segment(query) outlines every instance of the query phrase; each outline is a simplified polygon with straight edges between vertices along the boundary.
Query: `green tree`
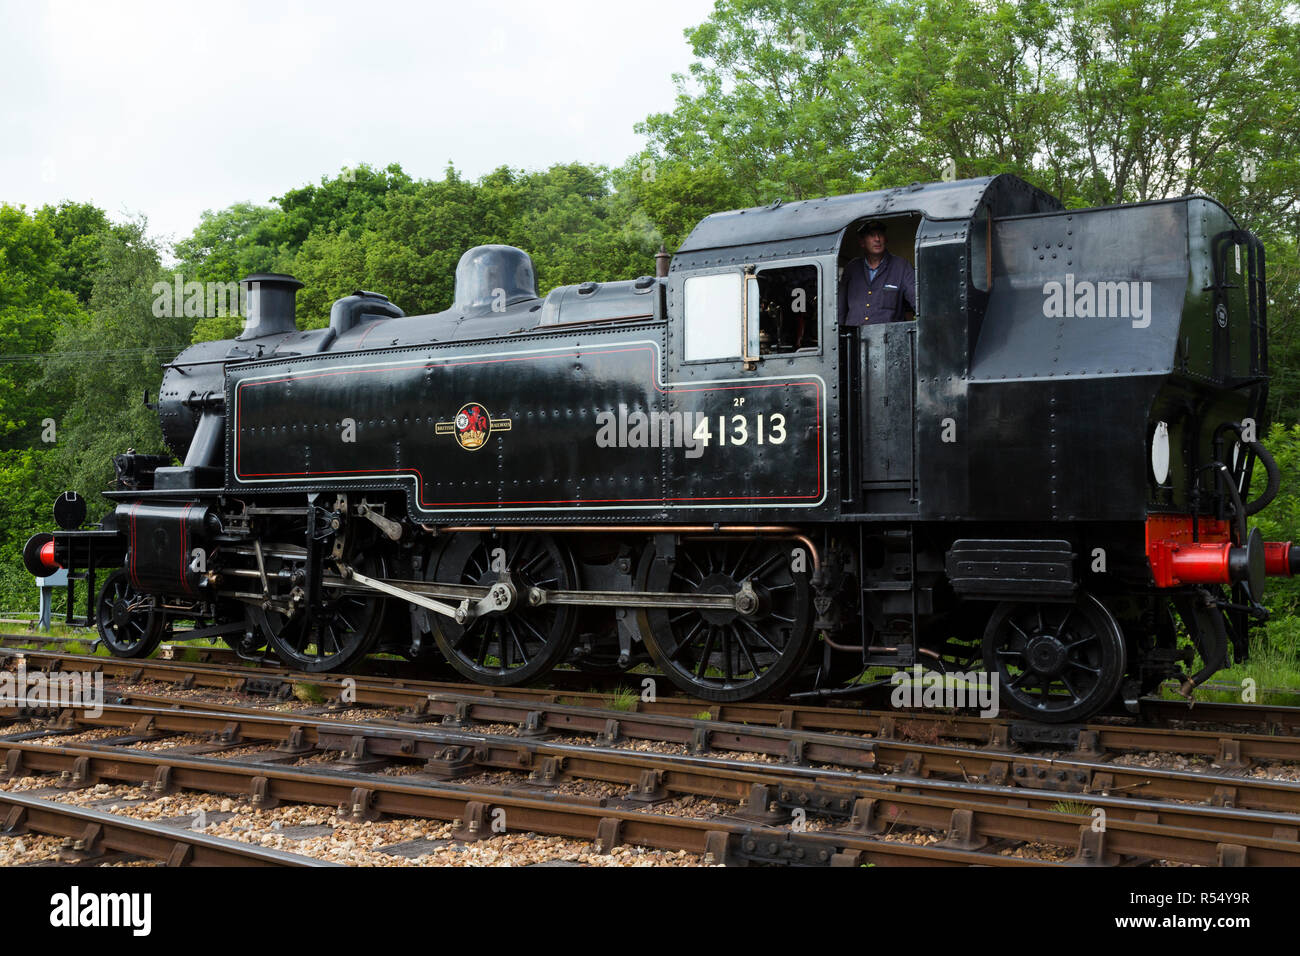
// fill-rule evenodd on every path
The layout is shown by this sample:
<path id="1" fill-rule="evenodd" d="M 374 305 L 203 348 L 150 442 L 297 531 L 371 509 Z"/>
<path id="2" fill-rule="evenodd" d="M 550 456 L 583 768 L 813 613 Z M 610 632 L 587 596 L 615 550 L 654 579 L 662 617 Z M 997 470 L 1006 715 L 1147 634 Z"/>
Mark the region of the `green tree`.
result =
<path id="1" fill-rule="evenodd" d="M 1296 5 L 1288 0 L 937 0 L 719 0 L 707 22 L 686 32 L 697 59 L 687 75 L 677 75 L 678 103 L 671 113 L 652 115 L 639 127 L 650 139 L 652 159 L 719 163 L 745 186 L 754 204 L 939 178 L 952 163 L 958 177 L 1008 171 L 1033 179 L 1072 203 L 1102 204 L 1242 185 L 1242 162 L 1254 156 L 1264 168 L 1253 194 L 1292 198 L 1299 131 L 1294 123 L 1300 62 Z"/>
<path id="2" fill-rule="evenodd" d="M 61 395 L 65 395 L 64 382 L 47 387 L 42 380 L 42 362 L 62 326 L 73 327 L 86 320 L 75 293 L 81 279 L 97 269 L 99 237 L 108 232 L 107 219 L 90 205 L 66 203 L 57 208 L 44 207 L 34 217 L 21 208 L 0 204 L 0 608 L 13 609 L 35 607 L 36 595 L 32 580 L 21 564 L 22 546 L 31 533 L 48 528 L 51 520 L 50 507 L 60 488 L 61 478 L 54 460 Z"/>
<path id="3" fill-rule="evenodd" d="M 1280 418 L 1300 418 L 1300 378 L 1286 370 L 1300 359 L 1300 275 L 1295 254 L 1300 217 L 1300 7 L 1292 0 L 853 0 L 719 0 L 706 22 L 685 32 L 698 59 L 678 81 L 675 109 L 648 117 L 640 127 L 650 146 L 619 172 L 618 189 L 673 241 L 680 241 L 699 212 L 921 181 L 1013 172 L 1078 206 L 1140 201 L 1202 191 L 1218 199 L 1269 246 L 1271 348 L 1278 371 L 1271 402 Z"/>
<path id="4" fill-rule="evenodd" d="M 626 224 L 625 228 L 636 233 L 641 246 L 653 245 L 655 251 L 662 244 L 669 252 L 678 246 L 703 217 L 720 210 L 744 207 L 755 202 L 746 187 L 717 160 L 707 160 L 697 163 L 685 159 L 658 158 L 649 149 L 633 157 L 613 174 L 615 214 Z"/>
<path id="5" fill-rule="evenodd" d="M 852 191 L 862 183 L 871 168 L 872 156 L 863 148 L 864 117 L 854 111 L 861 103 L 848 86 L 856 73 L 851 54 L 882 5 L 876 2 L 843 4 L 837 0 L 719 0 L 707 22 L 685 32 L 697 59 L 687 75 L 674 75 L 679 89 L 674 111 L 650 116 L 636 128 L 650 139 L 653 162 L 676 161 L 697 169 L 724 168 L 748 206 L 762 204 L 776 198 L 799 199 Z M 668 176 L 678 171 L 669 163 Z"/>
<path id="6" fill-rule="evenodd" d="M 105 212 L 92 204 L 66 201 L 55 206 L 47 205 L 38 210 L 35 216 L 36 221 L 49 226 L 58 245 L 56 258 L 58 287 L 74 294 L 82 307 L 89 305 L 95 278 L 100 266 L 100 248 L 103 240 L 114 228 Z"/>
<path id="7" fill-rule="evenodd" d="M 144 220 L 126 224 L 103 242 L 102 262 L 92 293 L 89 316 L 81 321 L 62 323 L 45 363 L 43 385 L 50 388 L 66 384 L 63 403 L 56 416 L 59 435 L 52 452 L 55 466 L 67 486 L 84 495 L 92 506 L 100 505 L 100 494 L 113 480 L 112 456 L 133 447 L 140 453 L 165 453 L 156 415 L 142 404 L 145 391 L 156 397 L 162 376 L 162 363 L 170 360 L 189 340 L 193 319 L 158 317 L 153 314 L 154 284 L 164 278 L 159 247 L 147 234 Z"/>
<path id="8" fill-rule="evenodd" d="M 53 451 L 43 447 L 0 450 L 0 608 L 7 610 L 35 609 L 37 602 L 37 594 L 32 577 L 22 564 L 22 549 L 29 535 L 52 528 L 52 502 L 63 489 L 53 465 Z"/>
<path id="9" fill-rule="evenodd" d="M 183 281 L 220 282 L 236 281 L 250 273 L 275 271 L 279 261 L 287 254 L 283 252 L 283 214 L 273 207 L 241 202 L 216 212 L 205 210 L 191 236 L 175 244 L 174 251 L 178 261 L 174 271 L 181 276 Z"/>
<path id="10" fill-rule="evenodd" d="M 282 213 L 282 221 L 279 228 L 287 248 L 295 250 L 315 231 L 335 233 L 361 230 L 370 211 L 383 207 L 390 196 L 411 190 L 414 184 L 398 163 L 393 163 L 379 171 L 366 164 L 344 170 L 335 177 L 322 177 L 319 185 L 309 185 L 288 191 L 275 199 Z"/>
<path id="11" fill-rule="evenodd" d="M 479 244 L 504 243 L 522 248 L 534 258 L 541 294 L 556 286 L 585 280 L 604 281 L 652 271 L 659 233 L 640 211 L 629 207 L 612 192 L 608 169 L 571 164 L 529 173 L 502 167 L 471 183 L 449 167 L 443 180 L 420 182 L 389 195 L 383 207 L 369 211 L 360 230 L 314 231 L 304 243 L 289 270 L 307 284 L 298 297 L 301 323 L 308 327 L 325 325 L 331 301 L 361 288 L 383 292 L 410 314 L 442 311 L 453 304 L 455 267 L 464 251 Z"/>
<path id="12" fill-rule="evenodd" d="M 0 204 L 0 449 L 36 447 L 53 408 L 50 392 L 38 389 L 41 356 L 53 343 L 57 328 L 62 324 L 77 324 L 83 317 L 75 296 L 59 288 L 61 248 L 49 223 L 30 216 L 24 209 Z"/>
<path id="13" fill-rule="evenodd" d="M 299 187 L 271 200 L 277 205 L 261 205 L 249 202 L 240 202 L 219 211 L 206 210 L 191 236 L 174 244 L 178 271 L 185 280 L 231 282 L 257 272 L 285 271 L 305 241 L 312 233 L 329 234 L 359 229 L 367 214 L 383 205 L 388 196 L 410 188 L 411 180 L 396 163 L 378 171 L 366 165 L 321 178 L 320 184 Z"/>

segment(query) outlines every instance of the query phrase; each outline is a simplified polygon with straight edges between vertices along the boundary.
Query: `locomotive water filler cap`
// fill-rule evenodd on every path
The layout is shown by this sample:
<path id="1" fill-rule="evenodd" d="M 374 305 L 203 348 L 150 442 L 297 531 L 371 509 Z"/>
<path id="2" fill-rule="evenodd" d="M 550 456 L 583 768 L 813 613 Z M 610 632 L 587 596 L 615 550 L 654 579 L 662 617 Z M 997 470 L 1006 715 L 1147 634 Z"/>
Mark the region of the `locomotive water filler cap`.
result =
<path id="1" fill-rule="evenodd" d="M 454 308 L 467 314 L 481 314 L 526 300 L 537 298 L 535 272 L 530 256 L 518 248 L 506 245 L 485 245 L 472 248 L 462 255 L 456 268 Z"/>
<path id="2" fill-rule="evenodd" d="M 291 275 L 272 273 L 260 273 L 247 276 L 240 281 L 246 300 L 247 317 L 244 329 L 237 339 L 246 340 L 278 333 L 296 332 L 296 293 L 304 284 Z"/>

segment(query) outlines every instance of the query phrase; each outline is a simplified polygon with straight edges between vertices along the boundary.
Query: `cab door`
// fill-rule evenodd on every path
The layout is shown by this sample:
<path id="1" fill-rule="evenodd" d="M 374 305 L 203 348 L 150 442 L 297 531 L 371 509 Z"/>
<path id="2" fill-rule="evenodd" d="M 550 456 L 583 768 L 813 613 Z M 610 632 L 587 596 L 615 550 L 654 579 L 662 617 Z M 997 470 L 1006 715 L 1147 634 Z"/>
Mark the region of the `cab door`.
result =
<path id="1" fill-rule="evenodd" d="M 857 396 L 860 442 L 860 474 L 864 511 L 878 513 L 900 513 L 915 510 L 915 452 L 916 322 L 896 322 L 877 326 L 851 327 L 853 366 L 859 386 L 849 392 Z"/>
<path id="2" fill-rule="evenodd" d="M 856 448 L 846 448 L 852 473 L 845 494 L 859 502 L 858 511 L 875 514 L 913 514 L 917 508 L 916 447 L 917 320 L 840 327 L 841 351 L 846 374 L 845 414 L 849 421 L 846 431 Z M 921 216 L 886 216 L 886 245 L 892 255 L 901 256 L 916 265 L 916 243 Z M 844 269 L 861 268 L 861 249 L 854 244 L 856 222 L 846 229 L 840 260 Z"/>

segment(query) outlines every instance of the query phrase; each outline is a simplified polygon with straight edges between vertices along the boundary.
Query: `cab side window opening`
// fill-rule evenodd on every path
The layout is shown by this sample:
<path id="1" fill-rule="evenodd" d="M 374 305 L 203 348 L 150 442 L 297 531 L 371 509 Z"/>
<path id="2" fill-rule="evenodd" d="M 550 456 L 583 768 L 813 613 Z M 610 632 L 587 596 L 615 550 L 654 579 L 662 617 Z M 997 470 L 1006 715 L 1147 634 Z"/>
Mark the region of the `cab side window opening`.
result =
<path id="1" fill-rule="evenodd" d="M 903 258 L 915 267 L 915 240 L 922 218 L 918 215 L 892 217 L 874 216 L 861 218 L 853 221 L 845 231 L 841 245 L 838 264 L 841 270 L 851 261 L 862 256 L 863 252 L 859 244 L 859 229 L 873 219 L 882 219 L 886 227 L 886 247 L 890 254 Z"/>
<path id="2" fill-rule="evenodd" d="M 757 273 L 760 300 L 759 307 L 759 354 L 785 353 L 808 349 L 815 350 L 818 346 L 819 304 L 818 295 L 818 270 L 814 264 L 788 267 L 761 269 Z"/>
<path id="3" fill-rule="evenodd" d="M 684 289 L 685 361 L 736 359 L 741 357 L 743 325 L 742 299 L 744 276 L 738 271 L 712 275 L 694 276 L 686 279 Z"/>
<path id="4" fill-rule="evenodd" d="M 921 222 L 920 215 L 891 216 L 871 216 L 858 219 L 849 224 L 844 233 L 838 258 L 838 289 L 841 296 L 845 296 L 846 270 L 853 269 L 860 272 L 863 267 L 863 258 L 866 252 L 862 244 L 860 230 L 870 222 L 879 221 L 885 225 L 885 249 L 889 255 L 904 260 L 912 269 L 915 277 L 915 241 Z M 913 320 L 917 317 L 909 309 L 904 316 L 906 320 Z M 844 302 L 840 301 L 839 308 L 843 312 Z"/>

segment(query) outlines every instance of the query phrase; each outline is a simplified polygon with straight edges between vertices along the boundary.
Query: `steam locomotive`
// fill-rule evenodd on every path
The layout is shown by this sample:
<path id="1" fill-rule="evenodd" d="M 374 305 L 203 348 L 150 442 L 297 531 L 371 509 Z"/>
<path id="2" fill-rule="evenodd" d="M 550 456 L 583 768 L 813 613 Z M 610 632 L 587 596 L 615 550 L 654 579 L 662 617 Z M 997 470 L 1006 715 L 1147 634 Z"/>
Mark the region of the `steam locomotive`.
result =
<path id="1" fill-rule="evenodd" d="M 1065 723 L 1128 704 L 1172 676 L 1188 691 L 1247 650 L 1268 575 L 1295 574 L 1300 554 L 1290 542 L 1266 543 L 1246 522 L 1278 492 L 1279 472 L 1260 441 L 1268 383 L 1264 248 L 1215 201 L 1199 196 L 1075 211 L 1016 177 L 1004 175 L 750 208 L 706 216 L 674 254 L 660 252 L 654 277 L 560 287 L 539 298 L 530 257 L 512 246 L 477 246 L 460 259 L 451 309 L 410 317 L 383 295 L 363 290 L 334 302 L 327 327 L 300 332 L 295 319 L 296 279 L 275 273 L 248 276 L 249 316 L 238 339 L 193 345 L 166 367 L 156 410 L 175 457 L 119 455 L 113 511 L 94 529 L 65 496 L 57 532 L 32 537 L 25 554 L 33 574 L 64 566 L 86 591 L 86 614 L 115 655 L 146 656 L 177 621 L 254 657 L 268 650 L 304 671 L 340 671 L 375 649 L 444 662 L 474 682 L 506 686 L 541 680 L 555 667 L 617 672 L 649 661 L 687 692 L 710 701 L 859 693 L 874 668 L 981 666 L 999 677 L 1001 701 L 1036 720 Z M 888 247 L 916 267 L 915 319 L 849 328 L 838 323 L 838 274 L 855 255 L 855 229 L 874 218 L 886 222 Z M 1262 495 L 1248 501 L 1257 464 L 1268 479 Z"/>

